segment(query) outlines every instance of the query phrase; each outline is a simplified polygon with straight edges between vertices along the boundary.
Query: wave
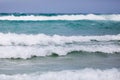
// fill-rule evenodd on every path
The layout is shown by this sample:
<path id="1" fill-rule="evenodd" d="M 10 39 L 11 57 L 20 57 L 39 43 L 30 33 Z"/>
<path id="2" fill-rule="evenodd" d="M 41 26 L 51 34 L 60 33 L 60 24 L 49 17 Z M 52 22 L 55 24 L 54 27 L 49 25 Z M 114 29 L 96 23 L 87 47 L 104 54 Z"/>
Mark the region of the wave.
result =
<path id="1" fill-rule="evenodd" d="M 65 36 L 55 35 L 51 36 L 43 34 L 32 35 L 31 33 L 31 35 L 23 34 L 7 33 L 8 34 L 0 33 L 0 45 L 2 46 L 6 46 L 10 45 L 8 46 L 12 45 L 15 46 L 20 45 L 18 46 L 22 45 L 25 46 L 40 45 L 60 45 L 73 44 L 77 44 L 81 42 L 92 42 L 107 41 L 118 41 L 119 43 L 120 39 L 120 34 L 116 35 L 110 35 L 94 36 Z"/>
<path id="2" fill-rule="evenodd" d="M 64 55 L 66 55 L 71 52 L 76 51 L 96 52 L 108 53 L 112 53 L 112 54 L 117 52 L 118 54 L 120 51 L 120 47 L 119 43 L 120 39 L 120 34 L 116 35 L 111 35 L 93 36 L 67 36 L 53 35 L 53 36 L 42 34 L 33 35 L 21 34 L 10 33 L 4 34 L 5 33 L 0 33 L 0 58 L 21 58 L 25 59 L 30 58 L 34 56 L 49 56 L 55 53 L 55 54 L 59 56 Z"/>
<path id="3" fill-rule="evenodd" d="M 0 79 L 3 80 L 119 80 L 120 78 L 120 71 L 117 69 L 116 68 L 104 70 L 97 69 L 85 68 L 87 69 L 77 70 L 73 70 L 75 71 L 70 70 L 66 71 L 50 72 L 42 73 L 43 74 L 38 73 L 26 74 L 18 74 L 12 75 L 0 74 Z"/>
<path id="4" fill-rule="evenodd" d="M 90 14 L 84 15 L 80 14 L 78 15 L 61 15 L 51 16 L 37 15 L 38 16 L 33 15 L 21 16 L 16 16 L 12 15 L 4 16 L 0 16 L 0 20 L 17 20 L 20 21 L 18 20 L 29 21 L 39 21 L 54 20 L 109 20 L 116 21 L 120 21 L 120 14 L 113 14 L 109 15 L 111 14 L 107 15 L 100 15 Z"/>
<path id="5" fill-rule="evenodd" d="M 119 53 L 120 51 L 120 46 L 114 45 L 77 45 L 79 46 L 75 45 L 71 45 L 69 46 L 26 46 L 28 47 L 24 46 L 0 46 L 0 58 L 21 58 L 25 59 L 30 58 L 34 56 L 49 56 L 55 54 L 59 56 L 67 55 L 69 53 L 75 51 L 79 51 L 94 52 L 101 52 L 109 54 Z"/>
<path id="6" fill-rule="evenodd" d="M 30 58 L 34 56 L 49 56 L 55 53 L 55 54 L 59 56 L 64 55 L 66 55 L 71 52 L 76 51 L 96 52 L 109 53 L 119 53 L 120 51 L 120 47 L 119 43 L 120 39 L 120 34 L 116 35 L 111 35 L 93 36 L 67 36 L 53 35 L 53 36 L 42 34 L 33 35 L 21 34 L 10 33 L 4 34 L 5 33 L 0 33 L 0 58 L 21 58 L 25 59 Z"/>

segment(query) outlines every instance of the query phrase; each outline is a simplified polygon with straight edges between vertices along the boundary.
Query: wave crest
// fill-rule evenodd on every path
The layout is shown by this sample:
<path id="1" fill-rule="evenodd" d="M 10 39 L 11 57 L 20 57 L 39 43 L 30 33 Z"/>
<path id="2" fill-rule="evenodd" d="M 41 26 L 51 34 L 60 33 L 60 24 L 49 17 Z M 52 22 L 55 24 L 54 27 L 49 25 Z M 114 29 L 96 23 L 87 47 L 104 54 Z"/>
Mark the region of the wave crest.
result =
<path id="1" fill-rule="evenodd" d="M 48 46 L 42 47 L 44 46 L 40 47 L 39 46 L 37 47 L 30 47 L 14 46 L 6 46 L 0 47 L 0 58 L 21 58 L 25 59 L 30 58 L 34 56 L 48 56 L 53 54 L 54 53 L 60 56 L 65 55 L 66 55 L 70 52 L 75 51 L 80 51 L 95 52 L 101 52 L 110 54 L 110 53 L 112 54 L 116 52 L 120 53 L 118 52 L 120 52 L 120 48 L 119 46 L 109 45 L 104 45 L 106 46 L 102 45 L 88 45 L 84 46 L 86 45 L 76 46 L 76 45 L 74 46 L 57 46 L 59 47 L 55 46 Z"/>
<path id="2" fill-rule="evenodd" d="M 65 36 L 55 35 L 51 36 L 43 34 L 34 35 L 20 34 L 16 34 L 10 33 L 6 34 L 0 33 L 0 58 L 21 58 L 25 59 L 30 58 L 33 56 L 48 56 L 53 54 L 54 53 L 59 56 L 63 55 L 67 55 L 69 53 L 73 51 L 78 51 L 95 52 L 112 53 L 119 53 L 120 51 L 120 47 L 119 43 L 120 38 L 120 34 L 116 35 L 112 35 L 94 36 Z M 117 41 L 119 42 L 115 42 L 116 41 Z"/>
<path id="3" fill-rule="evenodd" d="M 107 20 L 120 21 L 120 14 L 116 14 L 106 15 L 100 15 L 90 14 L 84 15 L 81 14 L 77 15 L 64 15 L 50 16 L 43 16 L 41 15 L 37 16 L 33 15 L 21 16 L 7 15 L 9 16 L 0 16 L 0 20 L 16 20 L 31 21 L 38 21 L 53 20 Z"/>
<path id="4" fill-rule="evenodd" d="M 93 42 L 102 41 L 118 41 L 119 43 L 120 39 L 120 34 L 116 35 L 111 35 L 95 36 L 65 36 L 55 35 L 51 36 L 43 34 L 31 35 L 33 34 L 29 35 L 23 34 L 18 34 L 10 33 L 6 34 L 0 33 L 0 44 L 1 46 L 20 45 L 26 46 L 26 45 L 30 46 L 35 45 L 58 45 L 73 44 L 83 42 L 91 42 L 95 41 Z"/>

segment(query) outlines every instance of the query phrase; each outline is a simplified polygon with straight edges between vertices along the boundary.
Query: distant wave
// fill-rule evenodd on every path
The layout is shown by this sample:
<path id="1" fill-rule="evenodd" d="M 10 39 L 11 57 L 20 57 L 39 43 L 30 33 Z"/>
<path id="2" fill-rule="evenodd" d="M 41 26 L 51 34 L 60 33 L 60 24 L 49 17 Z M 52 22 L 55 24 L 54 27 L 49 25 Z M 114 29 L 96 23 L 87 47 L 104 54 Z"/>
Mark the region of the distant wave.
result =
<path id="1" fill-rule="evenodd" d="M 20 21 L 18 20 L 29 21 L 41 21 L 45 20 L 43 21 L 48 20 L 109 20 L 116 21 L 120 21 L 120 14 L 115 14 L 101 15 L 90 14 L 84 15 L 80 14 L 78 15 L 59 15 L 53 16 L 55 15 L 52 16 L 38 15 L 37 16 L 33 15 L 19 16 L 10 15 L 4 16 L 0 16 L 0 20 L 17 20 Z"/>
<path id="2" fill-rule="evenodd" d="M 3 80 L 119 80 L 120 78 L 120 71 L 117 69 L 116 68 L 112 69 L 102 70 L 98 69 L 94 69 L 86 68 L 87 69 L 77 70 L 73 70 L 75 71 L 70 70 L 66 71 L 50 72 L 39 74 L 40 73 L 25 74 L 18 74 L 12 75 L 0 74 L 0 79 Z"/>
<path id="3" fill-rule="evenodd" d="M 16 46 L 14 45 L 18 46 L 17 45 L 21 46 L 19 45 L 23 46 L 21 45 L 26 46 L 41 45 L 47 45 L 45 46 L 50 45 L 61 45 L 72 44 L 76 44 L 82 42 L 95 42 L 99 41 L 97 42 L 102 41 L 118 41 L 119 43 L 120 39 L 120 34 L 116 35 L 110 35 L 94 36 L 65 36 L 55 35 L 51 36 L 43 34 L 38 34 L 34 35 L 30 34 L 32 35 L 28 34 L 30 35 L 24 34 L 19 34 L 11 33 L 3 34 L 5 33 L 0 33 L 0 45 L 3 46 L 8 46 L 12 45 Z"/>

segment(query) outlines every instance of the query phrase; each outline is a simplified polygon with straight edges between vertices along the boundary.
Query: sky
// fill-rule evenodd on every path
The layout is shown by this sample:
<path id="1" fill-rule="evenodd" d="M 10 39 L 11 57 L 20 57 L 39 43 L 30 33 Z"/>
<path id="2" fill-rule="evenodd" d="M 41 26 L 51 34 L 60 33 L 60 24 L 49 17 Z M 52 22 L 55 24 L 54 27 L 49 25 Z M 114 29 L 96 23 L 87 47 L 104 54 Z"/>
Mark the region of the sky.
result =
<path id="1" fill-rule="evenodd" d="M 120 0 L 0 0 L 0 13 L 13 13 L 17 12 L 18 13 L 120 13 Z"/>

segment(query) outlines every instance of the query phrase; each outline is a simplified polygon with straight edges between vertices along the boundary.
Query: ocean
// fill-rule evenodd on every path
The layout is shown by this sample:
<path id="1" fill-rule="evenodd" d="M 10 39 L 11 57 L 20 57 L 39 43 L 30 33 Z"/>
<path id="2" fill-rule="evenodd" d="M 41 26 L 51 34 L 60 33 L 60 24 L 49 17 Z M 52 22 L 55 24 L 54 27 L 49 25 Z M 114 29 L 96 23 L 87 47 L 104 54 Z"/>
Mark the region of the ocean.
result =
<path id="1" fill-rule="evenodd" d="M 120 14 L 36 14 L 30 13 L 32 14 L 16 13 L 1 13 L 0 16 L 0 80 L 120 80 Z"/>

